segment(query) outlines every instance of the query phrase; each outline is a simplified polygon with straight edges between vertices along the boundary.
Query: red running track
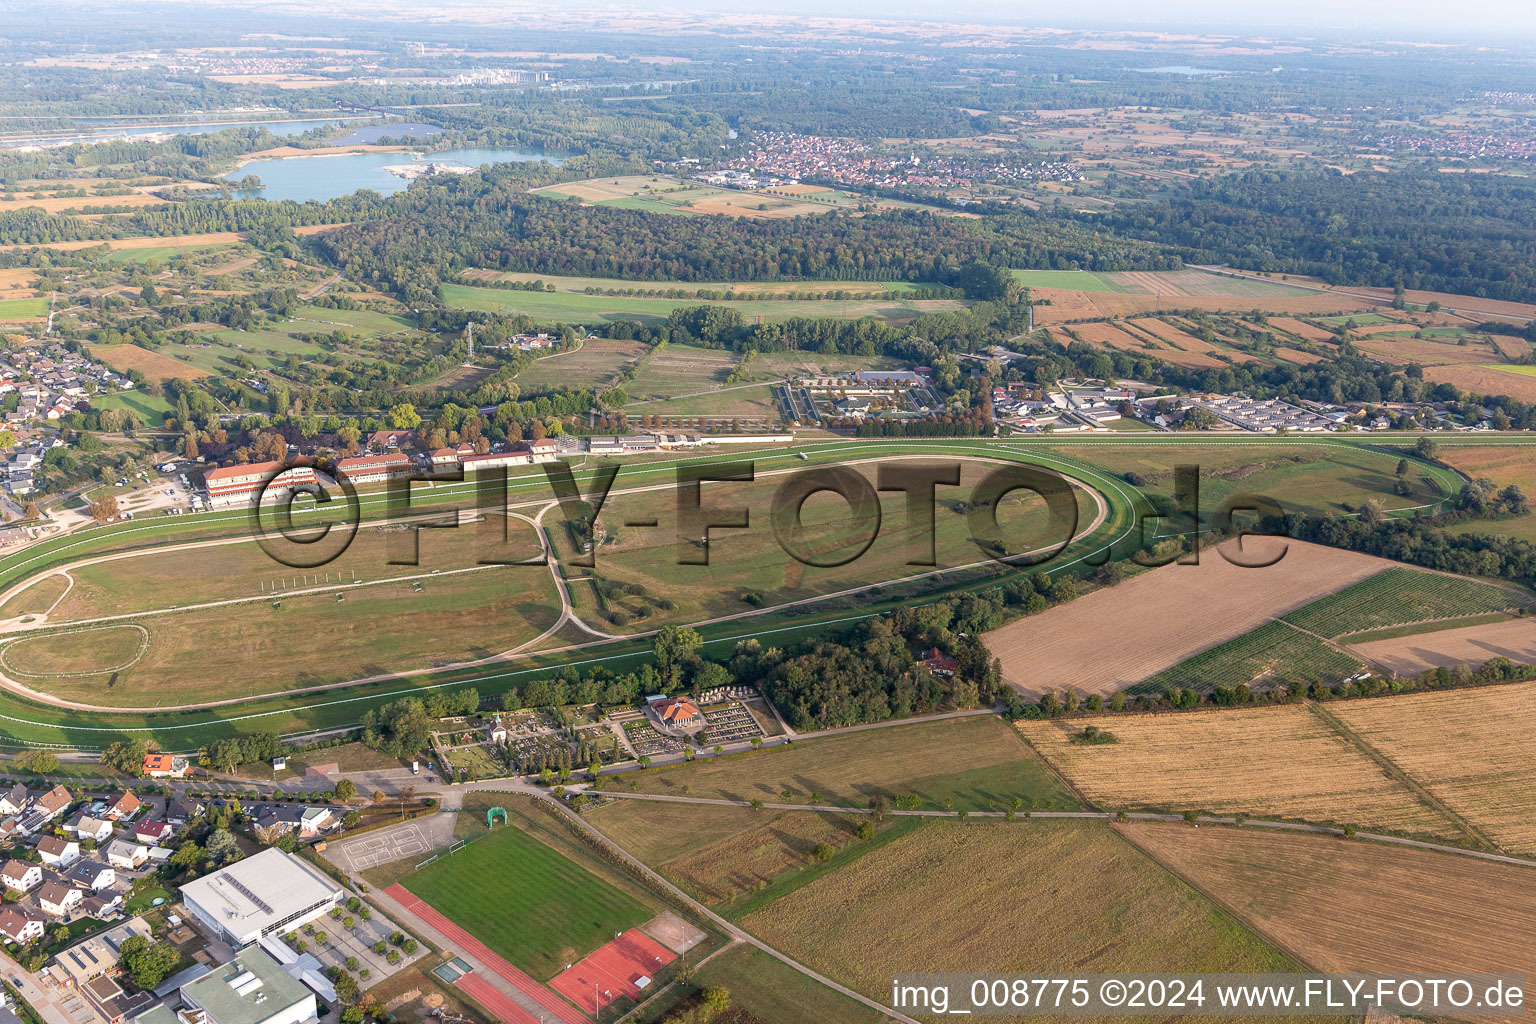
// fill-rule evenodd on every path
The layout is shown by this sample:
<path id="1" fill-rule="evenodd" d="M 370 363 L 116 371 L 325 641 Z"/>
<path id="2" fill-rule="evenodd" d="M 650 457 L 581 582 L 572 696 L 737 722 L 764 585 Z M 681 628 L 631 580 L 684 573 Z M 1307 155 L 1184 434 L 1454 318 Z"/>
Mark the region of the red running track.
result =
<path id="1" fill-rule="evenodd" d="M 397 882 L 385 890 L 386 894 L 400 903 L 409 911 L 449 938 L 464 951 L 487 966 L 565 1024 L 592 1024 L 585 1015 L 490 949 L 473 936 Z"/>
<path id="2" fill-rule="evenodd" d="M 676 959 L 676 955 L 637 930 L 632 929 L 603 946 L 551 980 L 550 986 L 592 1014 L 622 996 L 638 1002 L 642 990 L 634 983 L 641 977 L 655 977 L 657 970 Z"/>
<path id="3" fill-rule="evenodd" d="M 472 973 L 461 975 L 455 983 L 462 991 L 487 1009 L 499 1020 L 509 1024 L 540 1024 L 539 1020 L 485 980 Z"/>

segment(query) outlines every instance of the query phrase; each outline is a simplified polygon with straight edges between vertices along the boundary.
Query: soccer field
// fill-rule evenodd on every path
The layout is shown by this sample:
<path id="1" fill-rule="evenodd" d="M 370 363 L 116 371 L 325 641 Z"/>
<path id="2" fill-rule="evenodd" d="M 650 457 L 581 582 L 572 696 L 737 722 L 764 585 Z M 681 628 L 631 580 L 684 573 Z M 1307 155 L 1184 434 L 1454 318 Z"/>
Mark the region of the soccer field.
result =
<path id="1" fill-rule="evenodd" d="M 492 949 L 539 980 L 546 980 L 613 937 L 650 919 L 655 912 L 526 833 L 512 826 L 498 826 L 496 831 L 400 880 L 402 885 L 474 935 Z"/>

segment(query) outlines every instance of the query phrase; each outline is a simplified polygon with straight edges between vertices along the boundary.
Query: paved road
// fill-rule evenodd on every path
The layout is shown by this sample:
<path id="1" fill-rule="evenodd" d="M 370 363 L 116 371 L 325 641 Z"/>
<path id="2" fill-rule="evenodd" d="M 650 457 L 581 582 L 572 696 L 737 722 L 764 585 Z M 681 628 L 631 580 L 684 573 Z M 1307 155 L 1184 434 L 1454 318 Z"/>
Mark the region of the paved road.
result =
<path id="1" fill-rule="evenodd" d="M 3 975 L 21 992 L 22 996 L 43 1019 L 48 1024 L 100 1024 L 100 1018 L 78 994 L 69 994 L 69 1005 L 68 1009 L 54 998 L 34 976 L 12 961 L 7 954 L 0 953 L 0 957 L 7 965 Z"/>

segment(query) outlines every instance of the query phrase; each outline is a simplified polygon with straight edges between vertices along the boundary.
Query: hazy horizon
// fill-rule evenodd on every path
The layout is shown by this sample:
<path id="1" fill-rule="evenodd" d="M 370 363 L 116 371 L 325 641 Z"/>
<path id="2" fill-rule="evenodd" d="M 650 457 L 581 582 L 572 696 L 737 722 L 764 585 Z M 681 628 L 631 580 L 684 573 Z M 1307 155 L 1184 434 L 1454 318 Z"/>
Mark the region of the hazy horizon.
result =
<path id="1" fill-rule="evenodd" d="M 831 4 L 809 0 L 666 0 L 662 3 L 549 2 L 536 0 L 513 4 L 459 2 L 421 7 L 422 14 L 439 26 L 455 23 L 455 12 L 492 9 L 513 22 L 520 12 L 550 10 L 580 11 L 586 17 L 604 10 L 684 11 L 698 13 L 782 15 L 789 18 L 837 16 L 876 20 L 924 20 L 1169 33 L 1254 33 L 1285 38 L 1344 35 L 1374 41 L 1473 43 L 1496 48 L 1536 42 L 1536 4 L 1518 4 L 1510 0 L 1471 0 L 1455 6 L 1421 0 L 1399 3 L 1388 0 L 1355 0 L 1344 5 L 1323 0 L 1296 0 L 1282 9 L 1238 6 L 1213 0 L 1168 0 L 1152 6 L 1133 0 L 1100 0 L 1068 9 L 1053 3 L 1006 0 L 961 0 L 948 4 L 925 0 L 843 0 Z M 292 0 L 252 0 L 210 4 L 202 0 L 166 0 L 210 14 L 231 13 L 322 18 L 382 13 L 380 5 L 369 0 L 334 0 L 330 3 L 299 4 Z M 57 3 L 22 3 L 11 13 L 38 12 L 54 20 L 84 11 L 121 10 L 163 5 L 62 0 Z M 392 17 L 409 21 L 409 7 L 398 2 L 383 7 Z"/>

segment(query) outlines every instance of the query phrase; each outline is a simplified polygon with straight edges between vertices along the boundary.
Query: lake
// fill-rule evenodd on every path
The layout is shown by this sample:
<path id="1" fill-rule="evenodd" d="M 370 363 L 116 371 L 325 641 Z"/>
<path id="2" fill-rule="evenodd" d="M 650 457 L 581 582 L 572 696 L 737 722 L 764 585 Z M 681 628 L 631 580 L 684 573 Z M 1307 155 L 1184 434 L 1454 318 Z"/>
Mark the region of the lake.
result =
<path id="1" fill-rule="evenodd" d="M 263 184 L 262 190 L 236 190 L 237 198 L 323 202 L 363 189 L 371 189 L 385 195 L 404 190 L 410 182 L 383 169 L 387 166 L 413 163 L 410 152 L 376 152 L 335 155 L 319 155 L 251 161 L 225 177 L 233 182 L 250 173 L 259 176 Z M 483 164 L 542 160 L 558 166 L 563 161 L 562 157 L 531 150 L 513 149 L 471 148 L 428 154 L 429 161 L 478 167 Z"/>

